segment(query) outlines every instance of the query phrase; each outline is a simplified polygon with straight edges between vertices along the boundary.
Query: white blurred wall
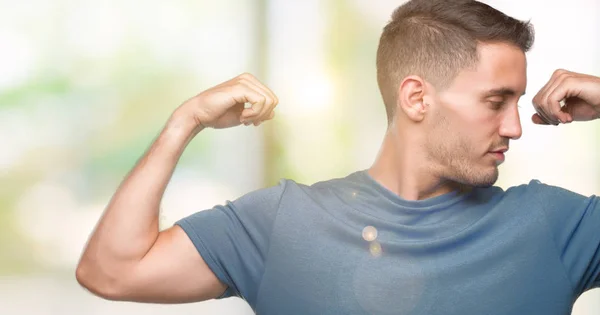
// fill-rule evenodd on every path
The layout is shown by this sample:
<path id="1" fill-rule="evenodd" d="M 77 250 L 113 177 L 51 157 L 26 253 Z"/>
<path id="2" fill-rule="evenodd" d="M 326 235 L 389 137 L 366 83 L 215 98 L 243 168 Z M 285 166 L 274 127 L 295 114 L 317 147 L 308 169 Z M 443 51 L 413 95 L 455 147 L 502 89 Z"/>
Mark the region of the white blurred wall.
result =
<path id="1" fill-rule="evenodd" d="M 270 0 L 268 15 L 269 39 L 269 68 L 267 82 L 286 104 L 280 108 L 280 116 L 286 123 L 278 135 L 285 140 L 284 155 L 300 169 L 304 178 L 337 176 L 336 161 L 349 160 L 358 168 L 366 167 L 374 159 L 385 127 L 383 112 L 358 112 L 344 117 L 352 119 L 335 124 L 352 124 L 357 130 L 351 157 L 343 156 L 342 145 L 325 126 L 337 118 L 334 113 L 344 107 L 355 108 L 363 104 L 333 104 L 337 94 L 350 92 L 339 90 L 322 47 L 328 41 L 327 28 L 331 14 L 329 2 L 320 0 Z M 491 0 L 485 2 L 519 18 L 532 20 L 537 30 L 536 43 L 529 57 L 529 81 L 527 94 L 522 100 L 523 138 L 513 144 L 506 163 L 502 167 L 499 184 L 504 187 L 522 183 L 534 178 L 586 194 L 600 194 L 600 179 L 589 174 L 599 174 L 597 136 L 581 137 L 586 134 L 598 134 L 598 123 L 574 124 L 557 128 L 533 126 L 528 119 L 534 113 L 529 101 L 557 67 L 600 75 L 600 0 L 547 1 L 539 0 Z M 252 314 L 249 308 L 240 298 L 177 306 L 161 306 L 106 302 L 93 297 L 76 285 L 73 278 L 34 275 L 30 277 L 0 277 L 0 314 L 226 314 L 235 315 Z M 170 223 L 182 216 L 259 185 L 262 168 L 262 140 L 258 131 L 248 129 L 215 132 L 211 137 L 222 144 L 213 154 L 223 156 L 213 171 L 219 179 L 223 188 L 215 188 L 194 180 L 195 169 L 178 172 L 167 194 L 165 215 Z M 164 52 L 162 60 L 168 62 L 173 57 L 169 49 L 180 51 L 175 56 L 189 61 L 189 66 L 208 75 L 202 82 L 226 80 L 253 65 L 244 51 L 234 51 L 239 43 L 221 41 L 223 37 L 239 36 L 235 29 L 227 26 L 222 19 L 235 19 L 239 23 L 252 24 L 252 0 L 240 0 L 230 9 L 235 13 L 213 16 L 216 27 L 193 27 L 194 20 L 181 18 L 186 15 L 175 10 L 170 15 L 174 24 L 158 26 L 140 18 L 161 40 L 156 42 L 156 50 Z M 400 0 L 347 0 L 360 10 L 375 28 L 381 29 Z M 577 303 L 573 315 L 600 315 L 600 289 L 584 295 Z M 76 238 L 63 237 L 71 252 L 81 246 L 102 207 L 91 205 L 96 213 L 80 218 L 84 225 Z M 1 57 L 0 85 L 5 87 L 26 77 L 27 71 L 19 73 L 18 65 Z M 99 15 L 96 30 L 107 43 L 104 50 L 86 50 L 91 54 L 109 54 L 112 41 L 124 39 L 102 30 L 103 20 Z M 7 46 L 3 53 L 13 52 L 9 57 L 19 60 L 35 60 L 35 54 L 21 53 Z M 30 38 L 19 38 L 0 30 L 0 48 L 7 37 L 14 43 L 30 43 Z M 253 34 L 250 30 L 242 43 L 250 55 L 255 48 L 252 43 Z M 98 44 L 73 35 L 74 43 L 83 47 L 93 47 Z M 40 5 L 45 4 L 32 18 L 53 8 L 48 2 L 38 1 Z M 310 159 L 316 147 L 323 159 L 319 164 Z M 251 169 L 255 181 L 240 181 L 240 174 L 248 174 Z M 213 200 L 198 200 L 198 191 L 212 194 Z M 0 1 L 0 10 L 13 6 L 13 1 Z M 362 79 L 374 80 L 374 69 Z M 233 154 L 226 148 L 236 148 L 243 153 Z M 376 47 L 367 50 L 372 54 L 373 68 Z M 195 38 L 196 42 L 183 40 L 177 36 Z M 61 1 L 61 5 L 68 7 L 75 2 Z M 145 6 L 128 1 L 128 7 Z M 12 156 L 0 154 L 6 162 Z M 66 257 L 72 265 L 74 254 Z M 224 188 L 233 184 L 237 185 L 235 189 Z M 380 99 L 374 99 L 372 103 L 381 104 Z M 150 2 L 148 6 L 157 6 L 157 2 Z M 227 62 L 227 55 L 236 62 Z M 374 87 L 371 82 L 365 86 Z"/>

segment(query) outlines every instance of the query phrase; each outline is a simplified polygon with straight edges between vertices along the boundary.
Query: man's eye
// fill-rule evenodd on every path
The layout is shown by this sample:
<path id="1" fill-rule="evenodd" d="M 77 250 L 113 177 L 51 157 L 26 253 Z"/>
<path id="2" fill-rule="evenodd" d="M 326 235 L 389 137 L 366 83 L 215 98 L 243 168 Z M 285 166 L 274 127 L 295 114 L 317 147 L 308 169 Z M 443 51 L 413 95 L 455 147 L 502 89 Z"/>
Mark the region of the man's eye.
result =
<path id="1" fill-rule="evenodd" d="M 498 102 L 496 102 L 490 101 L 491 107 L 494 109 L 498 109 L 502 108 L 505 103 L 504 101 Z"/>

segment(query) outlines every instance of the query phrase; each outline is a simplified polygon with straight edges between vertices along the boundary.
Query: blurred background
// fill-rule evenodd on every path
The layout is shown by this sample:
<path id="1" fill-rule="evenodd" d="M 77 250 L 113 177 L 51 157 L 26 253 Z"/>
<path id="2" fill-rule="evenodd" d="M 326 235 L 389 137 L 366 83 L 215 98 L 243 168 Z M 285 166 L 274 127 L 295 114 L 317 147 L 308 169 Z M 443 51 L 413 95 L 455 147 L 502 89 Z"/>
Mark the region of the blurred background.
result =
<path id="1" fill-rule="evenodd" d="M 105 0 L 0 0 L 0 314 L 252 314 L 245 302 L 236 298 L 185 305 L 148 305 L 102 301 L 78 287 L 73 271 L 86 240 L 118 184 L 159 132 L 173 109 L 191 96 L 243 72 L 251 72 L 275 91 L 280 99 L 276 120 L 260 126 L 204 132 L 189 145 L 172 179 L 162 204 L 161 227 L 167 227 L 183 216 L 236 198 L 246 192 L 276 183 L 282 176 L 308 184 L 368 167 L 374 159 L 386 128 L 385 114 L 375 81 L 375 54 L 380 32 L 399 0 L 226 0 L 212 1 L 182 0 L 165 1 Z M 533 113 L 530 100 L 557 67 L 600 76 L 600 0 L 547 1 L 491 0 L 485 2 L 520 19 L 530 19 L 536 27 L 537 39 L 529 58 L 529 86 L 521 108 L 524 136 L 513 144 L 497 185 L 506 188 L 535 178 L 587 195 L 600 193 L 599 123 L 582 123 L 554 128 L 535 126 L 528 119 Z M 600 314 L 600 289 L 585 293 L 576 303 L 574 315 Z"/>

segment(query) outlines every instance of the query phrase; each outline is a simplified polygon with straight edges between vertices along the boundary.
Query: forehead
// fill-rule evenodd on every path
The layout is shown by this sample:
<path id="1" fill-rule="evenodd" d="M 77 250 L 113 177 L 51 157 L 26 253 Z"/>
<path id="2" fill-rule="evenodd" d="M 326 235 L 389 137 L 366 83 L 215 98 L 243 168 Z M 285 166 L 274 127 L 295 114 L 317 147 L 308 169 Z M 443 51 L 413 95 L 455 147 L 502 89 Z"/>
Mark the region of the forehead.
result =
<path id="1" fill-rule="evenodd" d="M 478 65 L 469 69 L 465 69 L 459 73 L 451 85 L 463 91 L 477 91 L 484 92 L 497 89 L 509 89 L 514 91 L 518 95 L 524 94 L 526 87 L 526 58 L 524 52 L 517 47 L 513 45 L 501 43 L 495 43 L 491 44 L 478 44 Z"/>

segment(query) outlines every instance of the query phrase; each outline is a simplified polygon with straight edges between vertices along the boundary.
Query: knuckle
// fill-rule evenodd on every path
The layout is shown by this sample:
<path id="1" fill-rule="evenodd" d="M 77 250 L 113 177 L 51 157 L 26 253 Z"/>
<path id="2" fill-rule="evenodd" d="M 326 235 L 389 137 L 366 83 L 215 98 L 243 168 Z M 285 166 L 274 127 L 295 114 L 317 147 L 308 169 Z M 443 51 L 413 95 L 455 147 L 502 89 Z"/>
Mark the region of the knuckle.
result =
<path id="1" fill-rule="evenodd" d="M 566 74 L 566 70 L 565 69 L 559 68 L 560 69 L 556 69 L 553 74 L 553 76 L 560 76 L 564 74 L 565 72 Z"/>
<path id="2" fill-rule="evenodd" d="M 268 96 L 266 96 L 265 99 L 265 103 L 270 106 L 274 103 L 274 99 L 272 97 Z"/>
<path id="3" fill-rule="evenodd" d="M 247 72 L 245 72 L 241 74 L 238 77 L 238 78 L 247 80 L 251 80 L 253 76 L 249 73 Z"/>
<path id="4" fill-rule="evenodd" d="M 564 73 L 560 75 L 560 78 L 563 84 L 568 81 L 571 81 L 569 80 L 573 78 L 572 74 L 568 73 Z"/>

